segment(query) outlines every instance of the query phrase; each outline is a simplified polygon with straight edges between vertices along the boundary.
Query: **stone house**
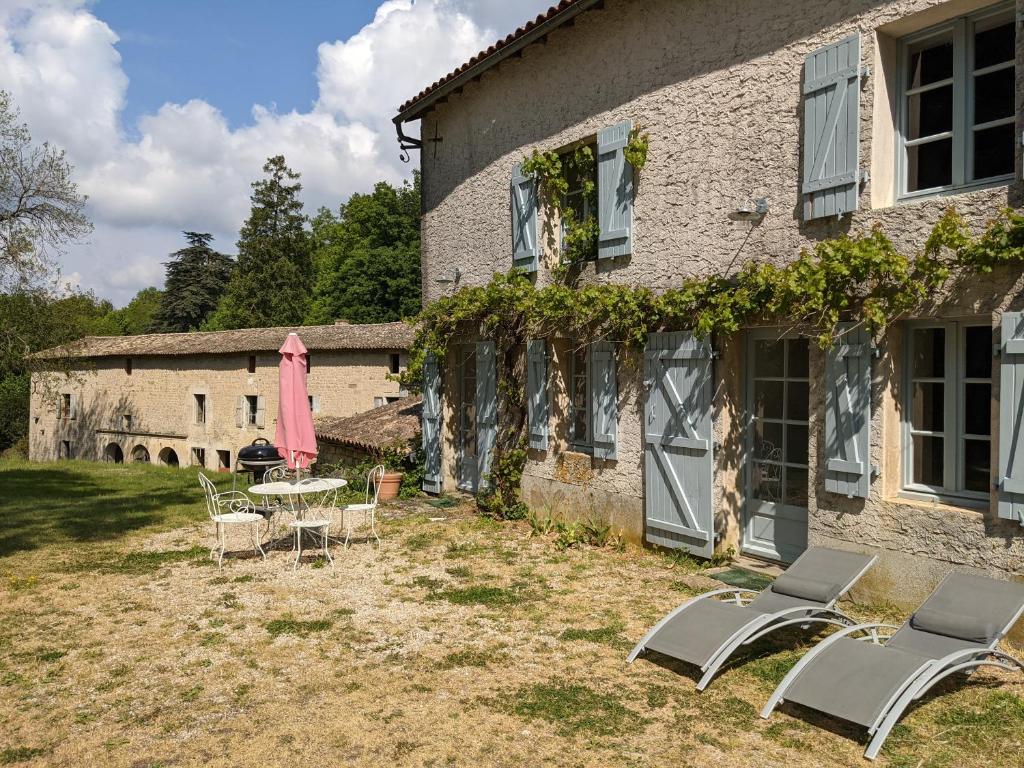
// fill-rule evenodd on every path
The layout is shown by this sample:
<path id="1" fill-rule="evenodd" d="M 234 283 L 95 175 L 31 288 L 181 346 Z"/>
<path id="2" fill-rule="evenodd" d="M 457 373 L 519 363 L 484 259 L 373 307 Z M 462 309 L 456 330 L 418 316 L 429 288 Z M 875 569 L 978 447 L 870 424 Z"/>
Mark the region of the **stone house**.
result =
<path id="1" fill-rule="evenodd" d="M 580 280 L 668 289 L 693 276 L 728 275 L 749 259 L 783 265 L 824 239 L 881 228 L 902 252 L 916 253 L 943 212 L 953 205 L 977 231 L 1006 206 L 1020 206 L 1021 7 L 991 0 L 850 0 L 812 4 L 787 0 L 769 5 L 721 0 L 565 0 L 403 104 L 394 118 L 404 149 L 420 145 L 402 131 L 406 122 L 421 121 L 422 267 L 425 302 L 521 265 L 541 287 L 556 279 L 558 228 L 518 164 L 535 149 L 567 151 L 586 144 L 596 151 L 599 243 Z M 684 327 L 651 336 L 642 359 L 635 359 L 614 339 L 584 346 L 569 338 L 522 339 L 529 374 L 530 450 L 521 488 L 529 506 L 569 516 L 603 516 L 634 539 L 707 556 L 727 548 L 769 561 L 790 562 L 811 543 L 876 552 L 882 557 L 864 587 L 913 604 L 952 566 L 1024 577 L 1019 415 L 1024 367 L 1019 328 L 1023 281 L 1019 270 L 999 271 L 957 286 L 873 340 L 857 330 L 830 352 L 789 328 L 755 327 L 726 337 L 700 338 Z M 426 370 L 424 433 L 430 468 L 427 490 L 476 489 L 486 476 L 494 432 L 494 346 L 470 337 Z M 647 163 L 638 175 L 624 158 L 624 138 L 638 125 L 650 136 Z"/>
<path id="2" fill-rule="evenodd" d="M 142 461 L 170 465 L 193 465 L 226 472 L 233 467 L 238 449 L 261 437 L 273 441 L 278 407 L 280 347 L 290 330 L 298 332 L 309 350 L 308 390 L 314 417 L 347 417 L 403 398 L 399 383 L 387 378 L 404 370 L 413 330 L 403 323 L 335 325 L 112 337 L 92 337 L 34 354 L 37 366 L 32 381 L 29 441 L 30 460 L 73 458 L 113 461 Z"/>

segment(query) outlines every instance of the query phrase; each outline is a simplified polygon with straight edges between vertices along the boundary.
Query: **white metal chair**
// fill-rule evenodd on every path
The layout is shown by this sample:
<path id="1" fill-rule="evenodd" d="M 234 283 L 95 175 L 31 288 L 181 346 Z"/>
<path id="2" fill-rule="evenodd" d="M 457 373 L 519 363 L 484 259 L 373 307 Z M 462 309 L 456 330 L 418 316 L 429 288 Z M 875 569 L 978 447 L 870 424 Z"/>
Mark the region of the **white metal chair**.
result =
<path id="1" fill-rule="evenodd" d="M 209 516 L 215 524 L 215 530 L 218 546 L 210 550 L 211 559 L 216 552 L 218 556 L 218 567 L 221 567 L 226 547 L 226 527 L 230 525 L 249 525 L 250 535 L 254 550 L 266 560 L 266 554 L 261 547 L 259 539 L 259 526 L 264 520 L 263 516 L 257 513 L 251 500 L 242 491 L 230 491 L 218 492 L 214 484 L 203 473 L 199 473 L 199 482 L 204 491 Z"/>
<path id="2" fill-rule="evenodd" d="M 357 513 L 361 513 L 363 517 L 363 524 L 369 523 L 370 529 L 379 549 L 380 540 L 375 528 L 375 517 L 381 483 L 386 470 L 383 465 L 377 465 L 371 469 L 367 476 L 365 503 L 349 504 L 343 508 L 343 522 L 346 532 L 344 546 L 348 548 L 353 528 L 352 523 L 352 517 Z"/>
<path id="3" fill-rule="evenodd" d="M 332 521 L 331 513 L 336 507 L 337 490 L 333 492 L 324 494 L 325 498 L 319 505 L 311 506 L 303 502 L 297 513 L 296 518 L 288 523 L 295 533 L 295 549 L 296 553 L 293 570 L 297 569 L 302 553 L 302 533 L 308 533 L 321 546 L 325 559 L 333 566 L 333 559 L 328 549 L 329 541 L 329 532 Z M 306 478 L 299 481 L 298 485 L 320 483 L 320 478 Z M 301 499 L 301 494 L 297 495 Z"/>

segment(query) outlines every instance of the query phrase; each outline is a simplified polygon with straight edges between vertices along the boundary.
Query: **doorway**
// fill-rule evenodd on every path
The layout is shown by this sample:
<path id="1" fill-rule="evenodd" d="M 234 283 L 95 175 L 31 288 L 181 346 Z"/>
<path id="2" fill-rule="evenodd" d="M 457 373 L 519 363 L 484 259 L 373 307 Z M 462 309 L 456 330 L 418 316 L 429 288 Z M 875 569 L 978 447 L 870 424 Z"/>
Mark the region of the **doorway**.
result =
<path id="1" fill-rule="evenodd" d="M 805 338 L 780 336 L 776 328 L 749 332 L 747 342 L 746 357 L 747 363 L 745 461 L 745 497 L 742 545 L 744 553 L 788 563 L 796 559 L 807 547 L 809 464 L 809 341 Z"/>
<path id="2" fill-rule="evenodd" d="M 457 484 L 460 489 L 473 493 L 477 491 L 479 478 L 478 473 L 477 417 L 476 408 L 477 372 L 476 347 L 472 344 L 460 348 L 458 352 L 457 369 L 459 380 L 459 407 L 457 417 Z"/>

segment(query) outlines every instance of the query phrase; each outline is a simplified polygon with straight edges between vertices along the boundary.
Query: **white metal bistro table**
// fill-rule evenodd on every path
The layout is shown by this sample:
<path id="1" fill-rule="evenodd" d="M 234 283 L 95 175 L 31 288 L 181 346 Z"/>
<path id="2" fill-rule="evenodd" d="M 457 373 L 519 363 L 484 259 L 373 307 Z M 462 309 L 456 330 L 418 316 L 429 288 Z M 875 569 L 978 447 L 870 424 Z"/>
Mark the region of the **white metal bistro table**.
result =
<path id="1" fill-rule="evenodd" d="M 337 491 L 347 485 L 347 481 L 339 478 L 309 478 L 295 481 L 287 480 L 261 483 L 248 487 L 248 493 L 268 499 L 274 497 L 279 497 L 286 500 L 287 508 L 295 517 L 295 521 L 303 521 L 305 513 L 312 509 L 306 497 L 319 496 L 319 502 L 314 506 L 324 509 L 337 509 Z M 302 527 L 292 523 L 292 527 L 296 527 L 296 541 L 295 546 L 298 552 L 296 563 L 301 552 L 301 543 Z M 323 530 L 323 543 L 325 556 L 330 560 L 327 547 L 328 530 Z M 268 532 L 270 527 L 268 520 Z"/>

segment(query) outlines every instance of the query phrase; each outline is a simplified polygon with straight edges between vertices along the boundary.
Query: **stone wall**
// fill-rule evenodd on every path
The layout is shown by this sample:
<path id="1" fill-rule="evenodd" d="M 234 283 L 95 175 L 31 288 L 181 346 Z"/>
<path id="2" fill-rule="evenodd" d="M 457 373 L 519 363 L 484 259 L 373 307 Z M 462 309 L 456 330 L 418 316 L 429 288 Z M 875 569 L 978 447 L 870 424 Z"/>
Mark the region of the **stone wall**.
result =
<path id="1" fill-rule="evenodd" d="M 97 358 L 69 377 L 61 373 L 34 373 L 29 434 L 31 460 L 50 460 L 60 457 L 61 441 L 69 441 L 75 458 L 103 459 L 108 446 L 116 444 L 128 461 L 138 445 L 148 451 L 151 461 L 159 464 L 161 451 L 171 449 L 181 465 L 193 464 L 192 448 L 205 449 L 205 466 L 214 470 L 218 467 L 217 451 L 228 451 L 233 465 L 238 449 L 261 437 L 273 441 L 278 407 L 278 365 L 281 357 L 275 352 L 257 353 L 255 373 L 248 373 L 249 354 L 132 357 L 131 374 L 126 373 L 125 358 Z M 312 351 L 308 388 L 321 410 L 313 415 L 349 416 L 375 407 L 375 398 L 399 395 L 399 384 L 387 379 L 391 360 L 390 351 Z M 261 396 L 264 409 L 261 425 L 237 424 L 237 412 L 240 396 Z M 77 397 L 77 418 L 57 418 L 57 397 L 64 392 Z M 206 423 L 197 423 L 195 394 L 206 395 Z M 129 427 L 124 416 L 132 417 Z"/>
<path id="2" fill-rule="evenodd" d="M 905 253 L 916 253 L 939 216 L 953 204 L 977 230 L 1001 208 L 1021 203 L 1021 181 L 895 204 L 893 121 L 897 37 L 993 4 L 971 0 L 849 0 L 809 4 L 792 0 L 767 5 L 746 0 L 606 0 L 602 9 L 581 14 L 573 26 L 549 33 L 546 45 L 533 45 L 467 85 L 423 118 L 422 134 L 445 139 L 420 155 L 423 178 L 423 282 L 426 301 L 467 285 L 482 285 L 511 266 L 509 187 L 512 166 L 534 148 L 557 149 L 593 137 L 599 129 L 628 118 L 650 135 L 648 162 L 638 181 L 634 207 L 632 256 L 587 272 L 582 280 L 668 288 L 691 276 L 731 272 L 750 259 L 783 263 L 823 239 L 880 226 Z M 950 567 L 1024 576 L 1024 528 L 997 520 L 994 503 L 982 511 L 909 501 L 900 496 L 900 328 L 883 336 L 875 371 L 872 461 L 884 469 L 865 503 L 825 494 L 820 472 L 810 487 L 810 542 L 879 552 L 884 560 L 861 593 L 913 604 Z M 643 532 L 642 380 L 630 353 L 620 352 L 618 461 L 601 463 L 567 450 L 564 420 L 567 339 L 552 346 L 552 449 L 531 455 L 523 479 L 524 495 L 532 507 L 569 516 L 605 516 L 637 540 Z M 854 216 L 806 222 L 801 217 L 802 70 L 806 53 L 860 31 L 863 64 L 872 67 L 860 94 L 860 165 L 871 173 Z M 739 546 L 743 519 L 743 334 L 714 340 L 721 356 L 715 361 L 716 527 L 719 548 Z M 924 310 L 921 316 L 986 317 L 997 327 L 1001 310 L 1022 306 L 1020 274 L 1005 273 L 955 286 Z M 447 488 L 454 488 L 458 391 L 453 355 L 449 356 L 444 387 L 444 466 Z M 810 463 L 818 468 L 824 415 L 823 354 L 812 349 Z M 728 214 L 759 197 L 766 197 L 771 209 L 761 223 L 733 221 Z M 549 284 L 553 253 L 549 244 L 536 283 Z M 1018 31 L 1018 72 L 1024 62 L 1024 35 Z M 993 414 L 998 412 L 998 373 L 994 373 Z M 444 282 L 458 267 L 460 283 Z M 1017 113 L 1023 100 L 1018 76 Z"/>

